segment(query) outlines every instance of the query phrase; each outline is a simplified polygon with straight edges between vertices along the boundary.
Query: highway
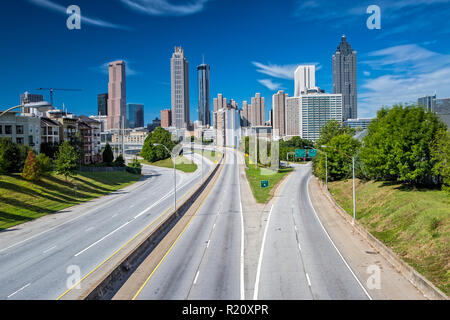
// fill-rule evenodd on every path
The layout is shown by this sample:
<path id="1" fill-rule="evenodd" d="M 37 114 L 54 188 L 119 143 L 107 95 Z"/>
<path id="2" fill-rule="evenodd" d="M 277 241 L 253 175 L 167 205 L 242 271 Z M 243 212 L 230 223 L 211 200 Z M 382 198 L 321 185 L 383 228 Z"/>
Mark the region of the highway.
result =
<path id="1" fill-rule="evenodd" d="M 25 225 L 0 232 L 0 299 L 56 299 L 71 286 L 78 270 L 80 271 L 79 276 L 83 277 L 106 259 L 129 240 L 173 206 L 173 170 L 146 166 L 143 172 L 146 177 L 145 182 L 137 182 L 138 187 L 132 187 L 92 201 L 87 205 L 82 205 L 67 209 L 62 213 L 47 216 Z M 202 177 L 201 169 L 204 177 L 214 166 L 209 160 L 204 159 L 202 168 L 201 155 L 193 154 L 194 160 L 200 167 L 195 173 L 187 174 L 177 172 L 177 195 L 179 199 L 191 189 Z M 185 157 L 192 158 L 190 154 L 185 152 Z"/>
<path id="2" fill-rule="evenodd" d="M 295 165 L 295 170 L 281 188 L 278 196 L 269 214 L 263 237 L 255 284 L 254 299 L 295 300 L 326 299 L 352 299 L 361 300 L 370 298 L 367 292 L 332 242 L 315 213 L 308 194 L 308 180 L 311 176 L 311 165 Z"/>
<path id="3" fill-rule="evenodd" d="M 244 297 L 243 234 L 243 216 L 240 195 L 238 157 L 234 150 L 226 150 L 225 164 L 217 183 L 209 191 L 210 193 L 178 240 L 164 259 L 141 288 L 135 298 L 139 300 L 168 299 L 221 300 L 225 299 L 238 300 Z"/>

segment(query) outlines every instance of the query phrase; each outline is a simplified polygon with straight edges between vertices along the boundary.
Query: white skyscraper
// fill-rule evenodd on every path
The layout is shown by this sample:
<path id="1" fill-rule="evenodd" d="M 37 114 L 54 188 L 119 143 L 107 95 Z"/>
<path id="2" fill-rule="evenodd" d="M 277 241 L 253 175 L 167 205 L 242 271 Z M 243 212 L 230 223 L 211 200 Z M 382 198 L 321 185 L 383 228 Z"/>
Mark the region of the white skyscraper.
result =
<path id="1" fill-rule="evenodd" d="M 189 115 L 189 65 L 187 60 L 184 55 L 184 50 L 180 47 L 175 47 L 175 51 L 171 59 L 171 89 L 172 111 L 172 126 L 178 129 L 187 128 L 190 122 Z"/>
<path id="2" fill-rule="evenodd" d="M 295 96 L 299 96 L 303 93 L 301 92 L 305 92 L 309 89 L 314 89 L 316 88 L 315 81 L 315 65 L 300 65 L 296 70 L 294 75 L 295 85 Z"/>

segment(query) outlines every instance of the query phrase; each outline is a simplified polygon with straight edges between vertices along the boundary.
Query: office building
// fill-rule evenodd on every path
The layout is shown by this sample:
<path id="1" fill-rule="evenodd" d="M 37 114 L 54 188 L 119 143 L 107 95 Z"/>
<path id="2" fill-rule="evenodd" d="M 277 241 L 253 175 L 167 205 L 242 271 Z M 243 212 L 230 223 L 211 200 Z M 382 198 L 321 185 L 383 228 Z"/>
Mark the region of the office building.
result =
<path id="1" fill-rule="evenodd" d="M 250 104 L 249 106 L 247 101 L 243 101 L 242 118 L 242 126 L 245 127 L 249 127 L 250 125 L 249 117 L 251 105 Z"/>
<path id="2" fill-rule="evenodd" d="M 106 93 L 102 94 L 100 94 L 97 96 L 97 100 L 98 110 L 97 115 L 102 116 L 107 116 L 108 114 L 108 94 Z"/>
<path id="3" fill-rule="evenodd" d="M 312 89 L 315 88 L 315 65 L 299 65 L 294 74 L 295 88 L 295 96 L 299 96 L 303 93 L 305 93 L 308 89 Z"/>
<path id="4" fill-rule="evenodd" d="M 301 97 L 286 97 L 285 104 L 285 136 L 301 136 Z"/>
<path id="5" fill-rule="evenodd" d="M 261 97 L 260 93 L 256 93 L 255 97 L 251 97 L 251 109 L 250 120 L 251 126 L 264 126 L 265 124 L 265 98 Z"/>
<path id="6" fill-rule="evenodd" d="M 239 148 L 240 138 L 240 124 L 241 120 L 239 111 L 236 109 L 229 106 L 221 109 L 216 112 L 217 125 L 216 134 L 216 140 L 217 146 L 221 146 L 235 148 Z"/>
<path id="7" fill-rule="evenodd" d="M 447 98 L 443 99 L 436 99 L 435 104 L 434 112 L 440 117 L 442 121 L 446 123 L 448 128 L 450 128 L 450 98 Z"/>
<path id="8" fill-rule="evenodd" d="M 211 100 L 210 93 L 210 66 L 206 64 L 202 64 L 197 67 L 198 85 L 198 118 L 204 126 L 211 125 L 211 103 L 210 98 Z"/>
<path id="9" fill-rule="evenodd" d="M 32 94 L 28 92 L 24 92 L 26 93 L 21 94 L 20 99 L 20 104 L 25 107 L 22 108 L 22 113 L 31 113 L 30 107 L 27 107 L 26 105 L 45 101 L 43 95 L 36 94 Z"/>
<path id="10" fill-rule="evenodd" d="M 144 105 L 142 104 L 128 104 L 127 109 L 127 127 L 132 129 L 136 128 L 140 128 L 144 127 Z"/>
<path id="11" fill-rule="evenodd" d="M 367 129 L 369 125 L 373 120 L 373 118 L 359 118 L 355 119 L 348 119 L 344 121 L 344 125 L 345 125 L 350 128 L 356 129 L 358 128 L 362 128 L 363 130 Z"/>
<path id="12" fill-rule="evenodd" d="M 227 106 L 227 99 L 222 96 L 224 95 L 219 93 L 217 98 L 214 98 L 213 101 L 213 127 L 216 128 L 217 128 L 217 124 L 216 119 L 217 121 L 216 112 L 220 110 Z"/>
<path id="13" fill-rule="evenodd" d="M 342 94 L 329 94 L 319 92 L 300 96 L 300 126 L 301 138 L 316 141 L 319 137 L 321 129 L 328 121 L 333 119 L 342 122 L 343 120 L 343 98 Z"/>
<path id="14" fill-rule="evenodd" d="M 177 129 L 187 128 L 190 124 L 189 111 L 189 65 L 187 60 L 184 55 L 184 50 L 180 47 L 176 47 L 171 59 L 171 90 L 172 112 L 172 125 Z"/>
<path id="15" fill-rule="evenodd" d="M 335 53 L 332 58 L 333 64 L 333 94 L 342 94 L 343 112 L 343 120 L 352 119 L 357 119 L 357 52 L 353 50 L 347 41 L 345 35 L 343 35 L 340 43 Z"/>
<path id="16" fill-rule="evenodd" d="M 434 112 L 435 108 L 436 98 L 436 94 L 432 95 L 434 96 L 426 96 L 418 98 L 418 105 L 426 108 L 426 110 Z"/>
<path id="17" fill-rule="evenodd" d="M 108 96 L 107 104 L 108 126 L 110 130 L 122 128 L 125 124 L 126 118 L 126 68 L 124 61 L 116 61 L 109 64 L 109 73 Z"/>
<path id="18" fill-rule="evenodd" d="M 152 122 L 152 123 L 147 125 L 147 131 L 151 132 L 155 130 L 156 128 L 161 127 L 161 121 L 160 119 L 156 117 Z"/>
<path id="19" fill-rule="evenodd" d="M 288 94 L 286 94 L 281 89 L 278 93 L 273 95 L 273 99 L 272 104 L 273 109 L 271 111 L 272 116 L 271 117 L 271 126 L 273 127 L 273 131 L 276 135 L 278 132 L 278 137 L 286 135 L 286 110 L 285 108 L 286 98 L 288 98 Z"/>
<path id="20" fill-rule="evenodd" d="M 172 113 L 171 109 L 166 109 L 161 111 L 161 127 L 164 128 L 168 128 L 172 126 Z"/>

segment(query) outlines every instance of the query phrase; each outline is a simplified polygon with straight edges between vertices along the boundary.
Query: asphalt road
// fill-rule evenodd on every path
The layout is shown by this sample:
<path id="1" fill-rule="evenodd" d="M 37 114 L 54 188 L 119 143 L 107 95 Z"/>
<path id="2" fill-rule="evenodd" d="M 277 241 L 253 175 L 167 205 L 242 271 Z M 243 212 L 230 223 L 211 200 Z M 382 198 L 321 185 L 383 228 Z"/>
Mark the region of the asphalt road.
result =
<path id="1" fill-rule="evenodd" d="M 244 291 L 243 266 L 243 219 L 240 195 L 238 158 L 234 150 L 225 150 L 226 158 L 224 167 L 217 182 L 211 190 L 209 195 L 199 209 L 189 225 L 137 296 L 137 300 L 164 299 L 168 300 L 177 299 L 220 300 L 227 299 L 240 300 L 243 296 Z"/>
<path id="2" fill-rule="evenodd" d="M 173 205 L 173 171 L 169 169 L 150 167 L 144 167 L 144 173 L 147 177 L 147 181 L 131 191 L 121 191 L 93 201 L 93 205 L 75 207 L 70 214 L 70 220 L 63 218 L 64 213 L 60 213 L 56 224 L 47 216 L 21 228 L 14 228 L 0 233 L 0 299 L 56 299 L 71 286 L 78 275 L 82 278 L 112 254 L 135 235 Z M 200 167 L 195 173 L 189 174 L 177 173 L 177 193 L 178 199 L 189 191 L 201 178 L 201 156 L 194 154 L 194 160 Z M 205 158 L 203 170 L 204 177 L 211 170 L 213 164 Z M 186 157 L 191 158 L 190 153 L 185 153 Z M 46 223 L 52 224 L 51 228 Z"/>
<path id="3" fill-rule="evenodd" d="M 311 165 L 296 165 L 295 170 L 282 187 L 269 215 L 263 238 L 263 245 L 260 255 L 255 286 L 254 299 L 294 300 L 301 299 L 370 299 L 364 289 L 331 241 L 318 219 L 310 201 L 308 193 L 308 180 L 311 175 Z"/>

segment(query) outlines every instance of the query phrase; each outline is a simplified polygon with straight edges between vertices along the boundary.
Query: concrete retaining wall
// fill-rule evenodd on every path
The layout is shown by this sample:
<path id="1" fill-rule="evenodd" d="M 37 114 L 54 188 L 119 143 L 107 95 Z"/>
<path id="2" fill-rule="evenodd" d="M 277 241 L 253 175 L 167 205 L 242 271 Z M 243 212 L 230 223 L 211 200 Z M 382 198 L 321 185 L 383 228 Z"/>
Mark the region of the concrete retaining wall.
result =
<path id="1" fill-rule="evenodd" d="M 349 223 L 368 241 L 370 245 L 386 259 L 427 298 L 433 300 L 448 300 L 448 297 L 428 280 L 403 260 L 394 252 L 383 243 L 376 238 L 357 221 L 353 222 L 353 217 L 348 214 L 335 200 L 324 184 L 319 179 L 319 184 L 323 193 L 328 197 L 341 216 Z"/>

